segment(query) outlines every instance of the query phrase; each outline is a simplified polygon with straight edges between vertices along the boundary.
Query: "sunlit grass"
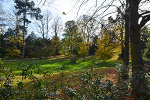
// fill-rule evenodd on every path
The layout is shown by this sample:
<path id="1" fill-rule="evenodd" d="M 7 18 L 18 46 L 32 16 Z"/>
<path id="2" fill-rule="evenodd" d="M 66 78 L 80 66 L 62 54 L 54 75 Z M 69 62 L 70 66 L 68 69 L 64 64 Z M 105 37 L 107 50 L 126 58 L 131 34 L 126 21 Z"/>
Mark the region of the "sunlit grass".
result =
<path id="1" fill-rule="evenodd" d="M 19 66 L 24 63 L 25 64 L 30 65 L 33 61 L 37 61 L 36 63 L 37 65 L 41 65 L 43 69 L 50 73 L 56 73 L 61 72 L 58 69 L 59 66 L 65 66 L 65 71 L 67 72 L 72 71 L 70 72 L 74 71 L 85 70 L 91 68 L 93 63 L 94 56 L 89 56 L 85 57 L 85 62 L 82 61 L 82 57 L 78 57 L 77 62 L 75 63 L 71 63 L 68 57 L 64 56 L 59 56 L 55 58 L 54 57 L 50 57 L 46 59 L 29 58 L 21 59 L 14 59 L 4 60 L 2 66 L 3 67 L 11 67 L 13 71 L 14 74 L 18 75 L 22 72 L 18 70 L 18 66 Z M 115 67 L 116 59 L 112 59 L 104 61 L 99 60 L 99 61 L 95 63 L 95 67 L 98 68 L 106 68 Z M 33 70 L 37 70 L 36 68 Z M 115 58 L 117 57 L 115 56 L 114 56 Z M 34 74 L 36 74 L 35 72 Z"/>

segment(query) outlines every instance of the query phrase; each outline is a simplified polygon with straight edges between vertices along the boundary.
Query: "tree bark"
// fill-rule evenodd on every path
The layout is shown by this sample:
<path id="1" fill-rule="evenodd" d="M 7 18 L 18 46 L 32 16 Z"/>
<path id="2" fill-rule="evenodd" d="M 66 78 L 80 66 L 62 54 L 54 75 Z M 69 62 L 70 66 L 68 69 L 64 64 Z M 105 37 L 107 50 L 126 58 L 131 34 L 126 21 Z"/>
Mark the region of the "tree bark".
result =
<path id="1" fill-rule="evenodd" d="M 141 52 L 140 41 L 140 30 L 138 26 L 139 15 L 138 12 L 139 1 L 136 0 L 132 0 L 132 3 L 130 0 L 130 11 L 129 9 L 130 13 L 130 17 L 129 15 L 130 21 L 130 32 L 131 48 L 131 55 L 132 67 L 132 71 L 136 71 L 139 70 L 140 67 L 140 71 L 141 69 L 142 71 L 143 61 Z M 137 66 L 141 66 L 139 67 Z"/>
<path id="2" fill-rule="evenodd" d="M 129 62 L 129 0 L 126 0 L 126 9 L 125 13 L 126 11 L 125 18 L 125 64 L 128 68 Z"/>
<path id="3" fill-rule="evenodd" d="M 128 79 L 129 75 L 129 66 L 128 68 L 129 62 L 129 0 L 126 0 L 126 4 L 125 17 L 125 43 L 124 54 L 125 52 L 124 59 L 124 63 L 125 65 L 123 70 L 124 72 L 122 78 L 122 79 L 126 79 L 124 80 Z"/>
<path id="4" fill-rule="evenodd" d="M 23 36 L 23 44 L 22 57 L 24 60 L 25 52 L 25 32 L 26 20 L 26 4 L 27 0 L 25 0 L 25 6 L 24 19 L 24 23 Z"/>
<path id="5" fill-rule="evenodd" d="M 140 1 L 136 0 L 132 0 L 128 3 L 130 3 L 129 12 L 130 12 L 129 16 L 130 22 L 130 37 L 131 49 L 131 53 L 132 69 L 132 77 L 131 82 L 132 90 L 132 94 L 133 94 L 135 99 L 141 97 L 141 96 L 146 97 L 146 91 L 142 91 L 143 89 L 146 90 L 145 78 L 143 74 L 139 71 L 143 71 L 143 61 L 141 52 L 140 41 L 140 28 L 138 24 L 139 18 L 138 9 Z"/>

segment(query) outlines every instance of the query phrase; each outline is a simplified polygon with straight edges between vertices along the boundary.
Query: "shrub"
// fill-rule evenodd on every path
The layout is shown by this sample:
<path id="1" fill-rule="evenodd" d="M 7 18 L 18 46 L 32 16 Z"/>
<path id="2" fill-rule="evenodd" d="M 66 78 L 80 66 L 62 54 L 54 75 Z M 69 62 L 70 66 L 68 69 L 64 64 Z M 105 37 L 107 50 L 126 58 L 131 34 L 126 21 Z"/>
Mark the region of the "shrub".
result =
<path id="1" fill-rule="evenodd" d="M 146 48 L 144 50 L 144 56 L 149 59 L 150 59 L 150 41 L 148 41 L 147 45 L 146 43 Z"/>
<path id="2" fill-rule="evenodd" d="M 70 55 L 70 62 L 75 63 L 76 63 L 77 59 L 77 56 L 75 55 Z"/>

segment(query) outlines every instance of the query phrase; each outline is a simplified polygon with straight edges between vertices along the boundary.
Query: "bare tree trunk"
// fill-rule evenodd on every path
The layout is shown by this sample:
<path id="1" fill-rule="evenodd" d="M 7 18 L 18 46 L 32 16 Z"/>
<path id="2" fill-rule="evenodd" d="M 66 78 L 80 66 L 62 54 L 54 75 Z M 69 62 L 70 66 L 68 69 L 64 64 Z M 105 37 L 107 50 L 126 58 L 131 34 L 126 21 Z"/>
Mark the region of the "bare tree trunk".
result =
<path id="1" fill-rule="evenodd" d="M 25 6 L 24 19 L 24 23 L 23 36 L 23 44 L 22 57 L 24 60 L 25 52 L 25 32 L 26 20 L 26 4 Z M 27 0 L 24 2 L 26 3 L 27 1 Z"/>
<path id="2" fill-rule="evenodd" d="M 139 18 L 138 9 L 139 2 L 136 2 L 136 0 L 131 1 L 133 2 L 130 1 L 130 32 L 131 48 L 131 53 L 132 67 L 132 71 L 135 71 L 139 69 L 139 68 L 135 66 L 137 65 L 141 66 L 140 69 L 141 70 L 143 70 L 143 61 L 141 52 L 140 43 L 140 30 L 138 26 L 138 22 Z"/>
<path id="3" fill-rule="evenodd" d="M 124 61 L 125 65 L 124 68 L 125 66 L 124 71 L 126 72 L 122 73 L 125 75 L 123 75 L 123 79 L 127 79 L 128 78 L 128 74 L 129 70 L 128 72 L 129 68 L 128 69 L 129 65 L 128 67 L 129 63 L 129 0 L 126 0 L 126 5 L 125 18 L 125 54 Z"/>
<path id="4" fill-rule="evenodd" d="M 134 0 L 132 0 L 128 3 L 130 3 L 130 7 L 128 8 L 130 8 L 129 13 L 130 11 L 129 19 L 130 17 L 130 32 L 131 48 L 131 53 L 132 69 L 132 78 L 131 82 L 132 90 L 132 94 L 133 94 L 135 99 L 141 97 L 142 95 L 145 99 L 146 97 L 146 91 L 143 91 L 143 89 L 146 90 L 145 78 L 143 74 L 140 72 L 138 71 L 143 71 L 143 61 L 141 52 L 140 43 L 140 29 L 138 24 L 139 18 L 138 9 L 140 1 Z"/>
<path id="5" fill-rule="evenodd" d="M 85 61 L 85 57 L 83 55 L 83 63 Z"/>

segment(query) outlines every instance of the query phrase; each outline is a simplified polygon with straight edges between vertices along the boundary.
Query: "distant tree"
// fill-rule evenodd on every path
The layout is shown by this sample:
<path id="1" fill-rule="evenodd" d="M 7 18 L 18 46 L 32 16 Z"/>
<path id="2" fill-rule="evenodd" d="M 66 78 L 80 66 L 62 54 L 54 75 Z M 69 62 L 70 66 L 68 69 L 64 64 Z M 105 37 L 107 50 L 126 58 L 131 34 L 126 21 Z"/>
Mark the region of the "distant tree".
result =
<path id="1" fill-rule="evenodd" d="M 3 29 L 1 27 L 0 32 L 0 57 L 2 57 L 6 56 L 6 49 L 7 43 L 5 39 L 5 37 L 6 37 Z"/>
<path id="2" fill-rule="evenodd" d="M 31 2 L 28 0 L 15 0 L 14 2 L 16 3 L 15 8 L 18 10 L 16 14 L 20 16 L 22 16 L 21 20 L 23 23 L 22 29 L 23 31 L 23 47 L 22 51 L 23 49 L 22 54 L 22 58 L 24 58 L 25 50 L 25 35 L 27 32 L 26 27 L 27 29 L 26 24 L 32 23 L 31 22 L 31 20 L 30 22 L 28 18 L 27 20 L 27 15 L 31 15 L 29 16 L 34 17 L 37 19 L 41 19 L 43 17 L 40 15 L 41 11 L 40 8 L 35 8 L 35 6 L 34 8 L 35 4 L 32 0 Z"/>
<path id="3" fill-rule="evenodd" d="M 43 43 L 45 47 L 46 45 L 46 41 L 44 41 L 48 38 L 48 34 L 50 29 L 50 21 L 52 20 L 52 16 L 50 11 L 47 10 L 43 12 L 46 12 L 44 13 L 42 18 L 39 20 L 38 19 L 36 23 L 35 23 L 37 27 L 38 32 L 41 33 L 43 39 Z"/>
<path id="4" fill-rule="evenodd" d="M 90 38 L 94 35 L 95 35 L 96 32 L 98 28 L 98 26 L 97 28 L 98 24 L 95 18 L 91 16 L 87 15 L 82 15 L 78 18 L 77 23 L 77 24 L 82 35 L 83 35 L 84 39 L 87 39 L 87 42 L 90 43 Z"/>
<path id="5" fill-rule="evenodd" d="M 43 55 L 42 56 L 43 51 L 42 53 L 43 43 L 43 39 L 40 37 L 38 37 L 35 42 L 35 48 L 34 52 L 37 58 L 38 57 L 41 59 Z"/>
<path id="6" fill-rule="evenodd" d="M 54 52 L 54 56 L 56 56 L 57 55 L 59 51 L 57 50 L 59 50 L 61 46 L 61 42 L 58 36 L 56 37 L 57 36 L 53 36 L 51 40 L 51 45 L 53 48 Z M 57 39 L 56 40 L 56 38 L 57 38 Z"/>
<path id="7" fill-rule="evenodd" d="M 150 59 L 150 41 L 146 44 L 146 48 L 144 50 L 144 57 L 147 57 L 145 58 Z"/>
<path id="8" fill-rule="evenodd" d="M 100 40 L 98 40 L 98 44 L 97 45 L 98 49 L 96 49 L 96 53 L 95 53 L 98 58 L 102 60 L 106 60 L 112 58 L 113 54 L 113 45 L 110 41 L 110 36 L 107 32 L 107 31 L 104 30 L 104 33 L 106 33 L 102 35 Z"/>
<path id="9" fill-rule="evenodd" d="M 30 57 L 35 57 L 36 56 L 35 52 L 34 52 L 36 47 L 35 43 L 37 38 L 35 34 L 33 33 L 35 32 L 31 32 L 31 35 L 30 33 L 26 39 L 25 40 L 26 44 L 25 47 L 26 45 L 25 50 L 26 48 L 25 52 L 25 56 Z"/>
<path id="10" fill-rule="evenodd" d="M 90 47 L 89 45 L 89 54 L 93 54 L 91 55 L 95 54 L 97 47 L 98 36 L 96 34 L 93 38 L 93 42 L 92 40 Z"/>
<path id="11" fill-rule="evenodd" d="M 7 32 L 4 34 L 6 35 L 5 39 L 7 42 L 6 50 L 7 54 L 7 56 L 12 57 L 10 58 L 16 57 L 20 57 L 21 52 L 21 48 L 23 40 L 22 38 L 22 34 L 18 33 L 16 33 L 16 31 L 10 28 L 8 28 Z"/>
<path id="12" fill-rule="evenodd" d="M 0 1 L 0 29 L 1 27 L 7 25 L 3 22 L 6 20 L 4 16 L 5 12 L 4 12 L 2 3 Z"/>
<path id="13" fill-rule="evenodd" d="M 67 21 L 65 24 L 65 28 L 64 32 L 66 33 L 63 33 L 64 39 L 62 41 L 62 50 L 68 54 L 69 55 L 74 54 L 78 54 L 78 51 L 80 47 L 79 45 L 83 40 L 83 38 L 82 38 L 80 33 L 78 31 L 78 27 L 75 22 L 76 21 Z"/>
<path id="14" fill-rule="evenodd" d="M 150 35 L 150 31 L 148 27 L 146 26 L 142 28 L 141 31 L 141 48 L 142 52 L 146 47 L 146 44 L 149 40 Z"/>
<path id="15" fill-rule="evenodd" d="M 52 45 L 55 45 L 55 49 L 54 47 L 55 51 L 54 57 L 55 57 L 58 51 L 58 49 L 57 42 L 60 41 L 56 39 L 58 39 L 57 36 L 58 38 L 58 34 L 61 30 L 61 21 L 60 16 L 59 18 L 58 16 L 54 18 L 54 22 L 52 26 L 52 28 L 54 32 L 55 36 L 54 35 L 55 39 L 55 42 L 53 42 L 54 44 Z"/>
<path id="16" fill-rule="evenodd" d="M 89 47 L 87 43 L 86 42 L 82 42 L 80 45 L 80 50 L 79 48 L 78 54 L 83 57 L 83 61 L 85 61 L 85 55 L 86 57 L 89 53 Z"/>

